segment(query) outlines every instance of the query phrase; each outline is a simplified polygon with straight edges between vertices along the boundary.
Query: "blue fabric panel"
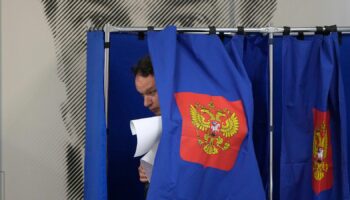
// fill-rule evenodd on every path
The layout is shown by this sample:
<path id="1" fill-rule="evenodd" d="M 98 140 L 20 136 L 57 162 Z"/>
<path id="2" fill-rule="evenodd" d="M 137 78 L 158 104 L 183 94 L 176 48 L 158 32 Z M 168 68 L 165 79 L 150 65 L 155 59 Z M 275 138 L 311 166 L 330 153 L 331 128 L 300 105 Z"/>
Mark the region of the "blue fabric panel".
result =
<path id="1" fill-rule="evenodd" d="M 87 32 L 87 64 L 86 109 L 86 133 L 85 156 L 85 165 L 84 170 L 85 174 L 84 179 L 84 198 L 87 200 L 107 200 L 107 186 L 106 155 L 107 147 L 105 111 L 104 94 L 104 33 L 101 31 Z"/>
<path id="2" fill-rule="evenodd" d="M 269 97 L 268 90 L 269 86 L 268 77 L 268 62 L 269 58 L 268 53 L 269 53 L 268 42 L 268 36 L 264 36 L 260 34 L 250 34 L 245 37 L 243 61 L 248 75 L 252 85 L 252 88 L 254 103 L 253 136 L 255 152 L 259 166 L 261 176 L 266 193 L 268 196 L 269 155 L 269 139 L 268 135 L 269 131 L 269 118 L 268 101 Z"/>
<path id="3" fill-rule="evenodd" d="M 346 101 L 346 112 L 347 114 L 348 112 L 346 124 L 350 125 L 350 34 L 344 34 L 340 45 L 340 63 L 343 77 L 345 97 Z M 350 152 L 350 128 L 348 127 L 347 133 L 348 137 L 347 145 L 348 147 L 348 152 Z M 348 174 L 349 176 L 348 179 L 350 183 L 350 167 L 348 167 Z M 350 160 L 350 153 L 348 153 L 348 163 Z"/>
<path id="4" fill-rule="evenodd" d="M 136 137 L 131 135 L 130 126 L 130 120 L 144 117 L 148 117 L 152 115 L 143 105 L 143 99 L 136 91 L 134 83 L 134 77 L 130 68 L 135 65 L 140 58 L 147 54 L 147 44 L 146 40 L 140 40 L 136 34 L 111 33 L 110 38 L 109 96 L 108 125 L 108 191 L 110 199 L 144 199 L 143 185 L 139 180 L 138 174 L 139 158 L 133 158 L 134 152 L 136 148 Z"/>
<path id="5" fill-rule="evenodd" d="M 273 114 L 274 130 L 273 134 L 274 138 L 273 150 L 274 155 L 273 160 L 274 160 L 273 165 L 273 199 L 279 200 L 280 192 L 280 167 L 281 135 L 282 113 L 282 54 L 282 37 L 277 35 L 274 39 L 273 48 L 273 77 L 274 84 L 273 87 L 273 91 L 274 95 L 273 102 L 274 107 Z"/>

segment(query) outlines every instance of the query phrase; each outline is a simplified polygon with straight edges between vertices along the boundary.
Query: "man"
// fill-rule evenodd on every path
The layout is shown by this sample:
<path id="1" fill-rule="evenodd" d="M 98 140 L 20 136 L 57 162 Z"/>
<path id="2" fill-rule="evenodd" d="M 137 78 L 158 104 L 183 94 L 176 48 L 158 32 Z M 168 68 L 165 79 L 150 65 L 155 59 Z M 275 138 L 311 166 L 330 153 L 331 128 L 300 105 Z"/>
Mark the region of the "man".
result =
<path id="1" fill-rule="evenodd" d="M 146 107 L 152 112 L 156 115 L 159 116 L 161 113 L 158 96 L 157 90 L 155 82 L 154 73 L 151 61 L 150 56 L 147 55 L 139 60 L 135 67 L 134 66 L 133 71 L 135 78 L 135 85 L 138 92 L 143 96 L 144 100 L 144 106 Z M 147 177 L 145 172 L 142 166 L 140 165 L 138 169 L 139 173 L 139 178 L 141 182 L 146 184 L 146 190 L 147 192 L 149 181 L 149 177 Z"/>
<path id="2" fill-rule="evenodd" d="M 246 26 L 250 25 L 236 20 L 236 18 L 245 20 L 253 23 L 260 20 L 249 20 L 245 13 L 250 13 L 254 19 L 256 13 L 246 12 L 238 12 L 237 8 L 246 10 L 250 6 L 237 6 L 235 2 L 229 1 L 217 1 L 207 0 L 203 1 L 189 0 L 184 2 L 180 1 L 170 1 L 165 4 L 160 0 L 134 1 L 123 0 L 113 1 L 79 0 L 75 1 L 59 0 L 41 0 L 43 10 L 52 33 L 52 37 L 55 44 L 57 63 L 57 76 L 63 82 L 66 89 L 66 100 L 61 103 L 60 112 L 63 121 L 69 138 L 67 144 L 63 147 L 66 155 L 66 190 L 67 198 L 83 198 L 83 185 L 84 181 L 83 166 L 84 145 L 85 131 L 84 127 L 85 121 L 84 109 L 85 97 L 84 93 L 86 85 L 85 73 L 86 61 L 85 54 L 86 26 L 88 22 L 92 24 L 94 28 L 101 28 L 108 23 L 119 27 L 142 26 L 149 24 L 156 26 L 164 26 L 167 24 L 174 24 L 184 27 L 203 27 L 213 24 L 219 27 L 232 27 L 236 24 L 240 24 Z M 267 12 L 272 9 L 264 9 L 268 16 L 267 21 L 273 17 L 272 12 Z M 113 200 L 115 193 L 122 192 L 119 189 L 108 194 Z M 111 180 L 118 177 L 112 172 L 109 176 Z M 114 161 L 108 164 L 110 168 L 115 168 Z M 231 16 L 232 10 L 236 11 L 232 13 L 242 13 L 236 16 Z M 78 110 L 83 112 L 75 112 Z"/>

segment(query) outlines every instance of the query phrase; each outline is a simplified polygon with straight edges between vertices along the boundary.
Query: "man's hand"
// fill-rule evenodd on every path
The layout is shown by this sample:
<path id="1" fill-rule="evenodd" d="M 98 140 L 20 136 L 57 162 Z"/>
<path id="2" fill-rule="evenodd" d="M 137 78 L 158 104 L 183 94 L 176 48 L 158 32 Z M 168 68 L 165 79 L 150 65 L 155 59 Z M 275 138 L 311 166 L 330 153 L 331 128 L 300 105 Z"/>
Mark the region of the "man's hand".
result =
<path id="1" fill-rule="evenodd" d="M 138 169 L 139 174 L 139 178 L 142 183 L 146 183 L 149 182 L 145 172 L 142 166 L 140 165 Z"/>

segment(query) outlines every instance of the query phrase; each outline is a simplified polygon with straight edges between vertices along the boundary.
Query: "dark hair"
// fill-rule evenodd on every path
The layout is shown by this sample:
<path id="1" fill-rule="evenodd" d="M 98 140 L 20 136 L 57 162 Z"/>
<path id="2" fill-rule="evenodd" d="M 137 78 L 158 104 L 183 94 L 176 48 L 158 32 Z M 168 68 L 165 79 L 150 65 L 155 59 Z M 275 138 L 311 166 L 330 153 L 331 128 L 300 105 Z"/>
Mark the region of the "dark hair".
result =
<path id="1" fill-rule="evenodd" d="M 152 64 L 151 59 L 149 55 L 146 55 L 138 61 L 138 62 L 132 69 L 134 76 L 139 75 L 146 77 L 150 75 L 154 75 L 153 67 Z"/>

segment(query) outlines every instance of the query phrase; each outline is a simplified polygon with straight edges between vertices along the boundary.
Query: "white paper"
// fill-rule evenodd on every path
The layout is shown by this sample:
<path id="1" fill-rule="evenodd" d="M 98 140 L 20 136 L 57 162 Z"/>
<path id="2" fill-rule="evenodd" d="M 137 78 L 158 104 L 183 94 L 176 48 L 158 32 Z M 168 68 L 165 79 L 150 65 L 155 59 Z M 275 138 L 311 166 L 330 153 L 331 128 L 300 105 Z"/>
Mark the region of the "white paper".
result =
<path id="1" fill-rule="evenodd" d="M 159 141 L 162 130 L 162 124 L 160 115 L 155 117 L 152 117 L 134 120 L 130 120 L 130 126 L 132 134 L 137 136 L 137 145 L 134 157 L 137 157 L 145 154 L 150 151 L 153 146 Z"/>
<path id="2" fill-rule="evenodd" d="M 142 157 L 140 161 L 141 165 L 143 168 L 150 183 L 151 179 L 152 173 L 154 162 L 155 157 L 157 150 L 159 142 L 160 141 L 157 141 L 148 153 Z"/>

